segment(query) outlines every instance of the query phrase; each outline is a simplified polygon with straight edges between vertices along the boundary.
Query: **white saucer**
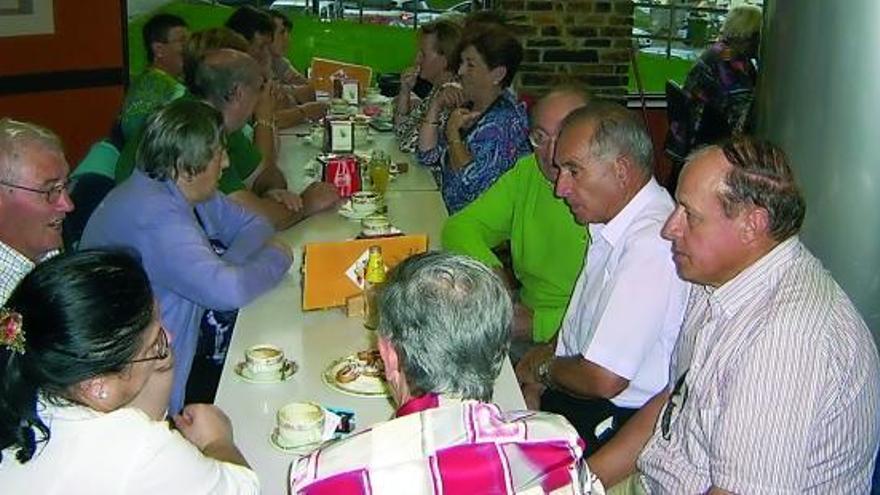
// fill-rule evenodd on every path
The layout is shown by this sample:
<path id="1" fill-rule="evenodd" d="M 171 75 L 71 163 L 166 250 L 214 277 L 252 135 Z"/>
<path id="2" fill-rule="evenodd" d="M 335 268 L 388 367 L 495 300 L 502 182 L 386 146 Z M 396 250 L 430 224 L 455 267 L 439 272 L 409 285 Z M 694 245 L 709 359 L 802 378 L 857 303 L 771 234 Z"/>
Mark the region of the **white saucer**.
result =
<path id="1" fill-rule="evenodd" d="M 362 212 L 353 210 L 350 202 L 346 202 L 338 211 L 340 215 L 349 219 L 356 220 L 361 220 L 366 217 L 374 213 L 378 210 L 378 206 L 371 210 L 366 210 Z"/>
<path id="2" fill-rule="evenodd" d="M 367 238 L 374 238 L 379 237 L 394 236 L 403 234 L 403 231 L 393 226 L 392 226 L 387 229 L 382 231 L 373 231 L 369 232 L 365 229 L 361 231 L 361 236 Z"/>
<path id="3" fill-rule="evenodd" d="M 269 437 L 269 442 L 272 447 L 281 452 L 287 454 L 293 454 L 303 456 L 308 454 L 319 447 L 322 442 L 318 442 L 294 447 L 285 447 L 278 443 L 277 438 L 277 431 L 273 430 Z"/>
<path id="4" fill-rule="evenodd" d="M 290 379 L 298 370 L 298 364 L 294 361 L 287 359 L 282 369 L 282 373 L 281 374 L 271 378 L 258 378 L 251 374 L 247 367 L 245 362 L 240 362 L 235 365 L 234 370 L 236 374 L 243 380 L 250 383 L 278 383 Z"/>

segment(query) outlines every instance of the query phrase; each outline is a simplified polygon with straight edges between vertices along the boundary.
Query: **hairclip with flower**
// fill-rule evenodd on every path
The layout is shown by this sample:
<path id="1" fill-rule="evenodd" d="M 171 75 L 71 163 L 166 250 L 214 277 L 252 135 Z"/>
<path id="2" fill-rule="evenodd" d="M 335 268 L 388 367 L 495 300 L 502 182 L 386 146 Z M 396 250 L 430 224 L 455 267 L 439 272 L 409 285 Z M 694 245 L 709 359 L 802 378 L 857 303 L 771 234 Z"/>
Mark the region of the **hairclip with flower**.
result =
<path id="1" fill-rule="evenodd" d="M 20 313 L 5 308 L 0 309 L 0 344 L 14 352 L 21 354 L 25 354 L 25 340 L 22 317 Z"/>

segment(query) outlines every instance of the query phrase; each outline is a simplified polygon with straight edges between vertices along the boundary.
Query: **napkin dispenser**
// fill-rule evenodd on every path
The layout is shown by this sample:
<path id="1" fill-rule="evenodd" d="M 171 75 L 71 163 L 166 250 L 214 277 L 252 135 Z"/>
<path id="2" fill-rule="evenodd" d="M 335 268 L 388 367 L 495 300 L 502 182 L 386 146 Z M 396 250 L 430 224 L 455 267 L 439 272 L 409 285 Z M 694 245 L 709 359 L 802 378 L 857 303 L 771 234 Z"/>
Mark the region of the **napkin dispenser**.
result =
<path id="1" fill-rule="evenodd" d="M 360 89 L 358 79 L 350 78 L 344 75 L 333 77 L 333 97 L 345 100 L 350 105 L 359 105 L 360 101 Z"/>
<path id="2" fill-rule="evenodd" d="M 324 147 L 324 151 L 330 153 L 352 153 L 354 149 L 354 128 L 352 120 L 346 119 L 335 119 L 329 118 L 325 120 Z"/>

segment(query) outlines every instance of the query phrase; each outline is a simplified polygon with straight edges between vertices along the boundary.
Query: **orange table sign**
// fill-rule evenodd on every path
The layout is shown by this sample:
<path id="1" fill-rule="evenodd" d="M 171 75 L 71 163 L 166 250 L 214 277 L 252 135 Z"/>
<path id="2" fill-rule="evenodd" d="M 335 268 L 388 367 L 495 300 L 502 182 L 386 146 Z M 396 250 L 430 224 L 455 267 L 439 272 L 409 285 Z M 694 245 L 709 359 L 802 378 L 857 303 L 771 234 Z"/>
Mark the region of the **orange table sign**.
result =
<path id="1" fill-rule="evenodd" d="M 381 246 L 385 264 L 390 269 L 405 259 L 415 254 L 426 252 L 428 247 L 428 236 L 423 234 L 405 236 L 305 244 L 304 248 L 303 275 L 303 310 L 309 310 L 345 306 L 347 298 L 361 293 L 361 288 L 349 276 L 352 266 L 368 251 L 370 246 L 377 245 Z"/>

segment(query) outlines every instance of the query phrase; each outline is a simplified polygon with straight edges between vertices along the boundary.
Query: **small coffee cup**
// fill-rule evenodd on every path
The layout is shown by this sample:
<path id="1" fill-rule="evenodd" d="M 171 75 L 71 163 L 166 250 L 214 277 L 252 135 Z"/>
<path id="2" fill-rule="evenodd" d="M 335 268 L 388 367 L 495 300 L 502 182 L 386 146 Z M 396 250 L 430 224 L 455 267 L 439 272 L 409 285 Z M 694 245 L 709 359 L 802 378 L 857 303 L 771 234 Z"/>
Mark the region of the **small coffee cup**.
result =
<path id="1" fill-rule="evenodd" d="M 324 421 L 324 410 L 318 405 L 311 402 L 292 402 L 279 409 L 276 416 L 277 423 L 275 441 L 281 446 L 287 448 L 293 448 L 316 443 L 322 440 Z"/>
<path id="2" fill-rule="evenodd" d="M 380 214 L 373 214 L 365 217 L 361 221 L 364 233 L 368 235 L 379 235 L 386 234 L 390 229 L 391 225 L 387 216 Z"/>
<path id="3" fill-rule="evenodd" d="M 376 210 L 378 206 L 378 194 L 372 191 L 359 191 L 351 195 L 351 206 L 354 211 L 360 213 L 370 213 Z"/>
<path id="4" fill-rule="evenodd" d="M 269 344 L 259 344 L 248 348 L 245 352 L 245 363 L 248 373 L 255 377 L 264 378 L 269 378 L 277 376 L 281 373 L 285 363 L 284 354 L 283 350 L 276 346 Z"/>

